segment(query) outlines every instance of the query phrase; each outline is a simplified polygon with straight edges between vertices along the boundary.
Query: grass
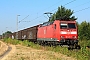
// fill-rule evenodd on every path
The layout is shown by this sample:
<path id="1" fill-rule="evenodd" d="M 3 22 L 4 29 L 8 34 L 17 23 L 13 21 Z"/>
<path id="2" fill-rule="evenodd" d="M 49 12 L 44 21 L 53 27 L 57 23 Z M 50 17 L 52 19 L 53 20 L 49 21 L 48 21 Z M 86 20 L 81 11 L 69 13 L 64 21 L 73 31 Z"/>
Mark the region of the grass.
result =
<path id="1" fill-rule="evenodd" d="M 37 49 L 42 49 L 56 52 L 64 54 L 68 56 L 71 56 L 77 59 L 78 60 L 89 60 L 90 58 L 90 49 L 85 47 L 88 45 L 90 46 L 90 40 L 80 40 L 79 43 L 81 47 L 81 49 L 79 50 L 69 50 L 65 47 L 62 47 L 58 46 L 54 47 L 44 46 L 44 47 L 37 44 L 35 44 L 31 42 L 30 42 L 27 40 L 21 41 L 17 40 L 13 40 L 9 38 L 8 39 L 4 39 L 5 42 L 8 43 L 16 45 L 19 44 L 24 46 L 31 47 Z"/>
<path id="2" fill-rule="evenodd" d="M 1 43 L 0 41 L 0 45 L 1 47 Z"/>

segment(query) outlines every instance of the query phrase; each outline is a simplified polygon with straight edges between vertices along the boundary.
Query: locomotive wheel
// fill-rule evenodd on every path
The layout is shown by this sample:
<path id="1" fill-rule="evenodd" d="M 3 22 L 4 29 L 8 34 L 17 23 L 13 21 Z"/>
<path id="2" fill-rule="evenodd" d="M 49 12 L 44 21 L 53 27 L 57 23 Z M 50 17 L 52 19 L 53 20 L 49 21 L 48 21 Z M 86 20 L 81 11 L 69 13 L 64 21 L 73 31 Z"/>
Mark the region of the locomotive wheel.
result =
<path id="1" fill-rule="evenodd" d="M 74 44 L 74 48 L 77 49 L 81 49 L 80 44 L 79 46 L 76 42 L 76 44 Z"/>
<path id="2" fill-rule="evenodd" d="M 81 49 L 80 45 L 76 45 L 75 49 L 76 48 L 77 49 Z"/>
<path id="3" fill-rule="evenodd" d="M 40 45 L 41 45 L 41 42 L 39 41 L 36 42 Z"/>
<path id="4" fill-rule="evenodd" d="M 52 47 L 52 45 L 53 44 L 49 43 L 49 46 Z"/>
<path id="5" fill-rule="evenodd" d="M 71 50 L 70 46 L 69 48 L 68 46 L 68 50 Z"/>
<path id="6" fill-rule="evenodd" d="M 73 50 L 74 46 L 72 45 L 71 44 L 68 48 L 68 50 Z"/>

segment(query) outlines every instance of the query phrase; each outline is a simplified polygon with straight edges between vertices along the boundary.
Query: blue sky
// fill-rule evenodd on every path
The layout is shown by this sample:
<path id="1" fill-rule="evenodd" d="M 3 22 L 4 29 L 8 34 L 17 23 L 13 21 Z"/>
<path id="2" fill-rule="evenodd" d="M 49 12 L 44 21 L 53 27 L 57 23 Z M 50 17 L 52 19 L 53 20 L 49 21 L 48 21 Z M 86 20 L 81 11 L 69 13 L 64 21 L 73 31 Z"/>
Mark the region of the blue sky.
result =
<path id="1" fill-rule="evenodd" d="M 17 15 L 19 15 L 21 16 L 18 16 L 18 20 L 22 22 L 18 23 L 18 30 L 21 30 L 29 27 L 34 26 L 41 23 L 48 21 L 48 19 L 47 15 L 43 14 L 46 12 L 50 12 L 54 13 L 56 12 L 58 7 L 62 5 L 68 9 L 70 9 L 77 13 L 72 14 L 78 18 L 77 22 L 78 21 L 80 24 L 81 22 L 87 20 L 85 21 L 90 22 L 90 8 L 87 7 L 90 7 L 90 0 L 1 0 L 0 3 L 0 23 L 1 21 L 0 26 L 0 34 L 2 34 L 2 32 L 6 32 L 8 30 L 14 32 L 16 31 L 16 25 Z M 88 9 L 78 12 L 76 12 L 83 9 L 87 8 L 88 8 Z M 74 2 L 71 2 L 72 1 Z M 69 3 L 70 2 L 72 3 Z M 26 17 L 28 18 L 25 18 Z M 24 21 L 21 21 L 22 20 Z"/>

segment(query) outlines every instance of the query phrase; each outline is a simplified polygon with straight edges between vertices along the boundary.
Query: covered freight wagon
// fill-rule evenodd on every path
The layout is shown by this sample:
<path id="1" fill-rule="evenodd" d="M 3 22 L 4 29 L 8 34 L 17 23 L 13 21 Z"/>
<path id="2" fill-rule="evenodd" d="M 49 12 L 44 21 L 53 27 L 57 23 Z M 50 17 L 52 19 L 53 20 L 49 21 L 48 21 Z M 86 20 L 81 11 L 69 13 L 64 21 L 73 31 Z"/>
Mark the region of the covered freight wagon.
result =
<path id="1" fill-rule="evenodd" d="M 31 41 L 37 41 L 37 30 L 38 26 L 34 26 L 34 27 L 27 28 L 27 39 Z"/>
<path id="2" fill-rule="evenodd" d="M 21 40 L 22 38 L 22 30 L 18 31 L 18 39 Z"/>
<path id="3" fill-rule="evenodd" d="M 34 27 L 27 28 L 23 30 L 18 31 L 18 39 L 21 40 L 26 40 L 33 41 L 37 41 L 37 31 L 38 25 L 36 26 L 32 26 Z"/>
<path id="4" fill-rule="evenodd" d="M 17 38 L 16 35 L 17 32 L 15 32 L 10 35 L 10 36 L 12 39 L 16 39 Z"/>
<path id="5" fill-rule="evenodd" d="M 21 38 L 22 40 L 26 40 L 27 38 L 27 29 L 25 29 L 21 31 Z"/>
<path id="6" fill-rule="evenodd" d="M 2 39 L 2 35 L 0 35 L 0 39 Z"/>

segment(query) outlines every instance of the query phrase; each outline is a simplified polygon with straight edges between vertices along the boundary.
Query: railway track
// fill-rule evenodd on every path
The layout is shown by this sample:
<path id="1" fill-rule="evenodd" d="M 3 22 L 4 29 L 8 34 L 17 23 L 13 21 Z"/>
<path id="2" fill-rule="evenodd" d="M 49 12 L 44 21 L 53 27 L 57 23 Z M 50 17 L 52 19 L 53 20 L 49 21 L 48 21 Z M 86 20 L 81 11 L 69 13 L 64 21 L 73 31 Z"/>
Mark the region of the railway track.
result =
<path id="1" fill-rule="evenodd" d="M 0 55 L 0 60 L 3 60 L 1 59 L 11 51 L 12 47 L 11 47 L 8 45 L 7 44 L 8 48 L 4 53 Z"/>

